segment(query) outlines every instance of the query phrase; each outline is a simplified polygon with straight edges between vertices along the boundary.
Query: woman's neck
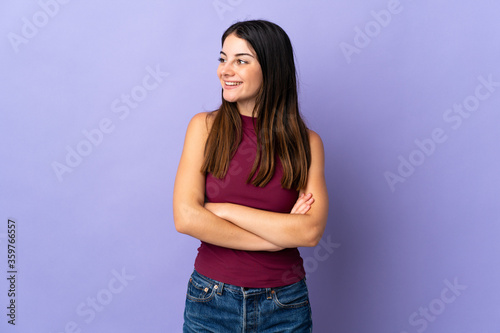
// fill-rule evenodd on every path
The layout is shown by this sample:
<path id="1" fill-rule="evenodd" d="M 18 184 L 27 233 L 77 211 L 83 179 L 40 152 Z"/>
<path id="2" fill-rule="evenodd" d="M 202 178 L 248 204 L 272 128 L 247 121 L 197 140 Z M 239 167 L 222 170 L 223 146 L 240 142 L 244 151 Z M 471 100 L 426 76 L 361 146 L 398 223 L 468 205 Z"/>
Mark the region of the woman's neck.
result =
<path id="1" fill-rule="evenodd" d="M 245 103 L 241 103 L 237 102 L 237 106 L 239 113 L 245 116 L 253 116 L 253 111 L 255 106 L 255 102 L 251 103 L 249 102 Z"/>

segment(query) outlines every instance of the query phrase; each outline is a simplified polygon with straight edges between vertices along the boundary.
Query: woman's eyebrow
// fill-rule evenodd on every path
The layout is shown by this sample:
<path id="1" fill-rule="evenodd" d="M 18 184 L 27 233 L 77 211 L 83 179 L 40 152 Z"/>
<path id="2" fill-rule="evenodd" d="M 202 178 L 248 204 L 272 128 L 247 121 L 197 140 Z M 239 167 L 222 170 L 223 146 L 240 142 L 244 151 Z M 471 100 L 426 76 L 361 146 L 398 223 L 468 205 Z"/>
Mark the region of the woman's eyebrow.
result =
<path id="1" fill-rule="evenodd" d="M 253 58 L 256 58 L 252 55 L 247 53 L 238 53 L 234 55 L 237 56 L 249 56 Z M 226 56 L 228 56 L 222 51 L 220 51 L 220 54 Z"/>

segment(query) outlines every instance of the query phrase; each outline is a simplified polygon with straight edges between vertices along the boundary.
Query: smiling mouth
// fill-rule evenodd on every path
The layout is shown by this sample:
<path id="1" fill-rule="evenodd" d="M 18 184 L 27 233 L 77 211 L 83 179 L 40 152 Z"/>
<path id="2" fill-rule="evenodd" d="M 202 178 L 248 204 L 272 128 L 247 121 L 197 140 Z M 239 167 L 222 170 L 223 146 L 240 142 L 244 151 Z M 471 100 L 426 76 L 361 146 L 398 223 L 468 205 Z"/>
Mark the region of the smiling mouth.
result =
<path id="1" fill-rule="evenodd" d="M 242 82 L 232 82 L 224 81 L 225 85 L 232 86 L 237 86 L 242 84 Z"/>

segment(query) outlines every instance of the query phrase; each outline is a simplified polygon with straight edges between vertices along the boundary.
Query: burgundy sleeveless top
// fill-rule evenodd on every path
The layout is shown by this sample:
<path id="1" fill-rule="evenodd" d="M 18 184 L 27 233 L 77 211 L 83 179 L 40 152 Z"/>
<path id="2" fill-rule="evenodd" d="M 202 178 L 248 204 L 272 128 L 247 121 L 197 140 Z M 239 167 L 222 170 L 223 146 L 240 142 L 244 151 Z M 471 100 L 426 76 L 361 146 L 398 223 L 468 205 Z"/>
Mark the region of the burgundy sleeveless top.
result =
<path id="1" fill-rule="evenodd" d="M 276 252 L 258 251 L 244 251 L 225 248 L 202 242 L 195 262 L 195 269 L 201 274 L 218 281 L 243 287 L 258 288 L 267 288 L 283 286 L 297 282 L 304 278 L 303 261 L 297 248 L 291 248 Z M 270 182 L 264 187 L 259 187 L 245 183 L 251 170 L 256 154 L 256 134 L 254 129 L 253 118 L 241 115 L 242 123 L 242 140 L 235 154 L 230 163 L 226 176 L 222 179 L 218 179 L 207 173 L 206 180 L 206 196 L 209 202 L 225 203 L 232 203 L 265 210 L 283 213 L 289 213 L 298 197 L 298 192 L 294 190 L 289 190 L 281 188 L 282 168 L 279 158 L 276 158 L 276 169 Z"/>

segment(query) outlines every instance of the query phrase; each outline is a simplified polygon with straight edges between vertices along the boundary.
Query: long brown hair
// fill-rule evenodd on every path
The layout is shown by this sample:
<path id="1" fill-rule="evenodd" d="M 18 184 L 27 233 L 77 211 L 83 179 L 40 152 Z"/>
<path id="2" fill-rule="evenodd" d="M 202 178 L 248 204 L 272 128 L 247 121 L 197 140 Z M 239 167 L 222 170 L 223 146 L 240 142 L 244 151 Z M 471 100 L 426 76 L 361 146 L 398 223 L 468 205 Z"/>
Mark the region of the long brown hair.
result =
<path id="1" fill-rule="evenodd" d="M 247 181 L 256 186 L 263 187 L 270 181 L 276 168 L 274 157 L 278 156 L 282 164 L 283 174 L 281 181 L 281 187 L 288 189 L 303 189 L 306 185 L 311 158 L 307 128 L 299 113 L 297 92 L 296 73 L 292 46 L 288 36 L 282 28 L 275 24 L 264 20 L 253 20 L 235 23 L 226 30 L 222 37 L 222 45 L 228 36 L 234 33 L 238 37 L 244 39 L 251 45 L 255 52 L 262 70 L 263 78 L 263 83 L 257 97 L 253 114 L 256 118 L 255 124 L 257 137 L 257 152 L 255 160 Z M 217 178 L 223 178 L 228 170 L 230 160 L 236 151 L 241 140 L 241 119 L 235 102 L 227 102 L 222 97 L 222 104 L 215 114 L 210 132 L 205 147 L 205 159 L 201 171 L 210 173 Z"/>

